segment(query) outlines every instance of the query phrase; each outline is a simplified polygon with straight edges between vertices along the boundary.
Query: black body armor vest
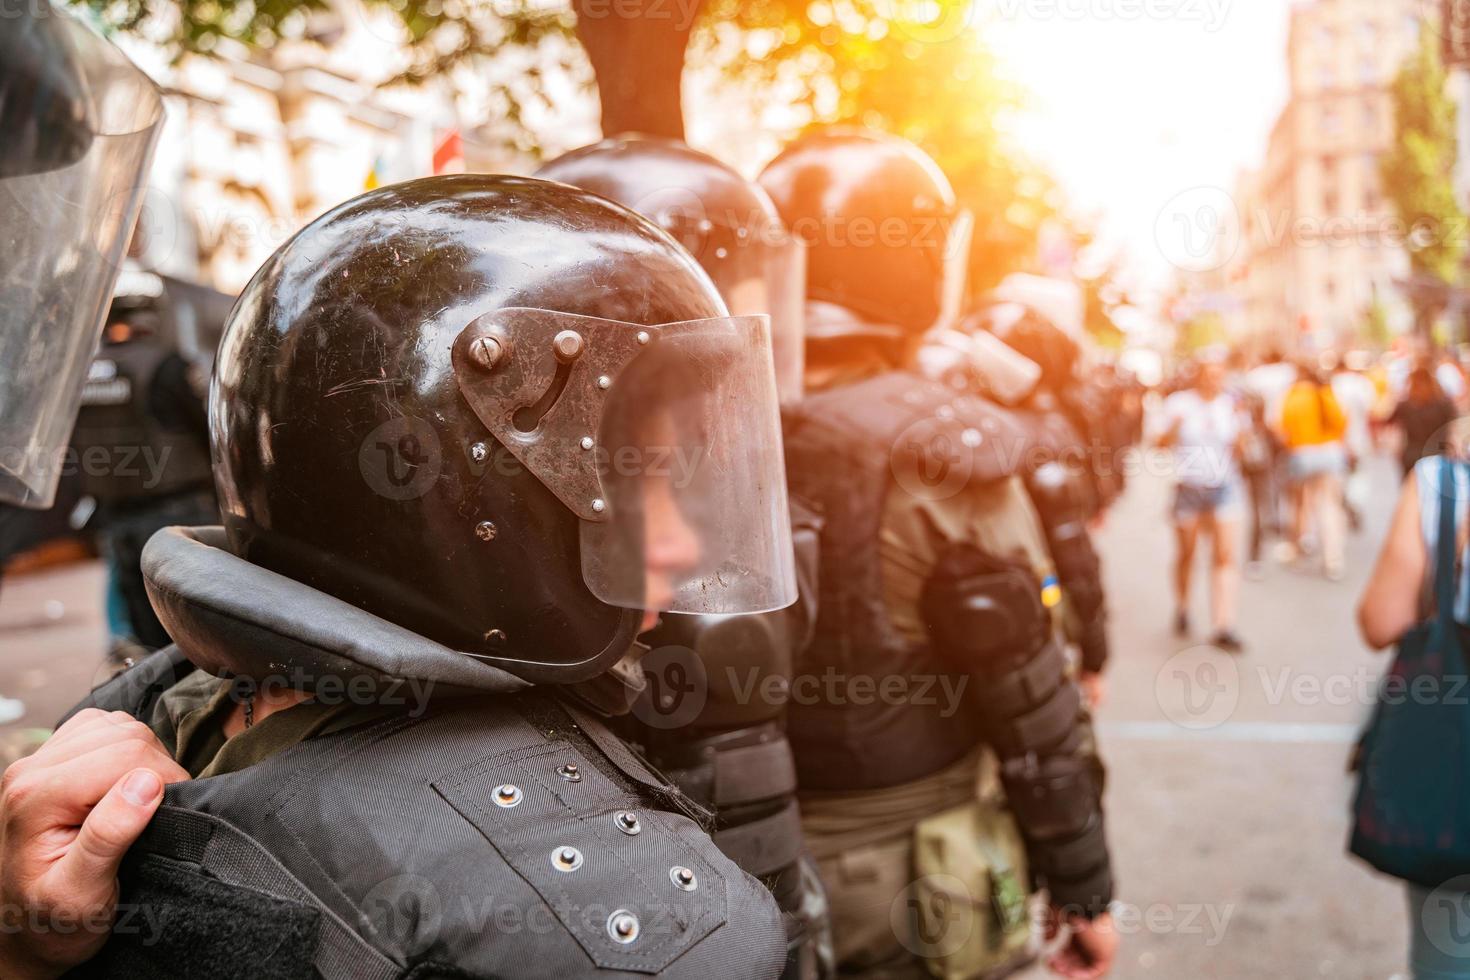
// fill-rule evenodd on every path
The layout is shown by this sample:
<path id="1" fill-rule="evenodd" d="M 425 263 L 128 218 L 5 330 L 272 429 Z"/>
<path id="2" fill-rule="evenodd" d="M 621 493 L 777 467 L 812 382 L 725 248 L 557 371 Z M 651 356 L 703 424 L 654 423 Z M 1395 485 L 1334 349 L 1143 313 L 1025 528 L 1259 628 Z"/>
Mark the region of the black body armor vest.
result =
<path id="1" fill-rule="evenodd" d="M 787 470 L 792 496 L 822 514 L 817 630 L 813 642 L 797 657 L 792 700 L 788 708 L 788 733 L 796 756 L 799 785 L 811 790 L 858 790 L 882 788 L 919 779 L 958 761 L 981 740 L 975 719 L 963 710 L 946 715 L 942 697 L 918 697 L 920 684 L 937 693 L 941 675 L 960 676 L 937 656 L 927 642 L 914 644 L 899 635 L 888 618 L 882 591 L 879 531 L 889 492 L 932 493 L 939 497 L 957 493 L 967 484 L 994 481 L 1010 475 L 1025 456 L 1025 433 L 1007 411 L 977 398 L 957 398 L 953 389 L 908 372 L 892 372 L 808 396 L 786 419 Z M 903 677 L 912 696 L 882 697 L 884 678 Z M 827 699 L 828 681 L 851 693 L 859 681 L 868 694 Z M 820 697 L 803 697 L 804 689 L 823 691 Z"/>
<path id="2" fill-rule="evenodd" d="M 113 978 L 250 977 L 254 980 L 370 980 L 484 977 L 746 977 L 776 980 L 785 962 L 785 932 L 770 892 L 719 852 L 704 830 L 709 814 L 643 763 L 569 688 L 539 687 L 224 552 L 219 529 L 173 529 L 156 535 L 143 559 L 154 604 L 180 646 L 165 648 L 99 688 L 82 704 L 148 719 L 162 694 L 197 667 L 244 678 L 309 676 L 343 683 L 365 684 L 382 710 L 357 725 L 308 739 L 237 771 L 169 785 L 162 807 L 124 862 L 119 917 L 106 948 L 76 975 Z"/>

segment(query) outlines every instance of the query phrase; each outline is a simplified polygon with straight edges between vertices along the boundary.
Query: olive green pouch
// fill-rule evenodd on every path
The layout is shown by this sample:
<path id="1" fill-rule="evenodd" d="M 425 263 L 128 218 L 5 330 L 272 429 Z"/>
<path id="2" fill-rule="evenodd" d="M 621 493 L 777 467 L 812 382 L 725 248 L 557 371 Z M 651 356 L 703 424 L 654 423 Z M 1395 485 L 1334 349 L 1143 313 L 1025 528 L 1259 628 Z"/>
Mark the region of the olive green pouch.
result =
<path id="1" fill-rule="evenodd" d="M 1029 877 L 1023 841 L 1011 812 L 999 801 L 980 800 L 941 813 L 918 824 L 915 830 L 913 904 L 914 935 L 930 973 L 940 980 L 967 980 L 1004 975 L 1025 962 L 1030 955 Z"/>

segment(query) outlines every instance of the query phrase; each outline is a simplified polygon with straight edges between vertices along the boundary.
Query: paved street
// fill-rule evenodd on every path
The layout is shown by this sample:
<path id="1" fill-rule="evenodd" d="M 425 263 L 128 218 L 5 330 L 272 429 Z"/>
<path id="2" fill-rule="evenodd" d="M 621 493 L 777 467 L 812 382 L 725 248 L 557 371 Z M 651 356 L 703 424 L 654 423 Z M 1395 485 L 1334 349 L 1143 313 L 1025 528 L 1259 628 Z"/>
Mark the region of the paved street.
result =
<path id="1" fill-rule="evenodd" d="M 1118 978 L 1388 978 L 1402 968 L 1406 914 L 1401 891 L 1343 856 L 1349 786 L 1343 767 L 1355 729 L 1366 715 L 1380 661 L 1367 653 L 1356 638 L 1351 611 L 1387 518 L 1395 483 L 1391 465 L 1384 459 L 1373 470 L 1375 498 L 1367 529 L 1350 544 L 1348 581 L 1334 585 L 1297 571 L 1271 567 L 1264 582 L 1244 584 L 1242 631 L 1251 647 L 1238 662 L 1171 636 L 1166 570 L 1172 546 L 1165 516 L 1167 485 L 1161 478 L 1138 478 L 1101 536 L 1115 611 L 1115 657 L 1109 701 L 1101 713 L 1101 735 L 1111 768 L 1110 821 L 1124 900 L 1134 908 Z M 29 728 L 44 727 L 87 688 L 99 665 L 103 641 L 100 566 L 91 564 L 7 581 L 0 593 L 0 693 L 24 698 L 32 710 L 2 735 L 13 742 Z M 1207 618 L 1202 580 L 1194 618 L 1201 633 Z"/>

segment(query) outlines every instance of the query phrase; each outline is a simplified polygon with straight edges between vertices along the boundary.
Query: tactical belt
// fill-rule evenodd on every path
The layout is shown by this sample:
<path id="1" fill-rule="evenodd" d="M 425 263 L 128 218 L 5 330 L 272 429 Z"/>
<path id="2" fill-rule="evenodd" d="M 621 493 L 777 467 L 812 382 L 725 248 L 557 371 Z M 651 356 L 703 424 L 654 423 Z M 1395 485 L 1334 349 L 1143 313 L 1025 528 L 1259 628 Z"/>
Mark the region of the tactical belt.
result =
<path id="1" fill-rule="evenodd" d="M 774 814 L 759 820 L 715 832 L 712 837 L 717 847 L 744 871 L 756 877 L 772 874 L 788 867 L 798 860 L 801 848 L 802 834 L 798 805 L 794 800 L 788 806 Z"/>
<path id="2" fill-rule="evenodd" d="M 222 818 L 163 804 L 140 839 L 137 850 L 194 864 L 213 877 L 228 884 L 251 888 L 315 908 L 320 913 L 320 933 L 312 964 L 325 980 L 393 980 L 401 975 L 403 969 L 372 947 L 298 881 L 279 861 L 252 839 Z"/>

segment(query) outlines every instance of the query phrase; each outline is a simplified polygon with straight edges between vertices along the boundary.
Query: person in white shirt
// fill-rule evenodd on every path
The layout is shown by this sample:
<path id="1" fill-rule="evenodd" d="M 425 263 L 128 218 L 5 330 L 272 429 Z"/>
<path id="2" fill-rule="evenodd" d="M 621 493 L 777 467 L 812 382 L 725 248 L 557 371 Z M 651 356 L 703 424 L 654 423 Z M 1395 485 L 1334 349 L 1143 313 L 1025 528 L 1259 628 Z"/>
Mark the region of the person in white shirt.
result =
<path id="1" fill-rule="evenodd" d="M 1371 417 L 1377 398 L 1377 392 L 1371 380 L 1345 360 L 1343 364 L 1338 364 L 1331 377 L 1331 388 L 1347 420 L 1344 443 L 1348 458 L 1348 474 L 1344 490 L 1344 502 L 1350 527 L 1355 531 L 1361 529 L 1363 508 L 1366 504 L 1367 489 L 1365 475 L 1360 472 L 1361 462 L 1372 453 Z"/>
<path id="2" fill-rule="evenodd" d="M 1239 653 L 1244 647 L 1235 630 L 1236 598 L 1238 587 L 1237 547 L 1243 512 L 1243 500 L 1237 463 L 1245 424 L 1237 400 L 1225 389 L 1225 368 L 1222 359 L 1206 358 L 1201 360 L 1194 386 L 1171 395 L 1164 404 L 1165 430 L 1157 442 L 1174 450 L 1176 485 L 1172 516 L 1178 539 L 1174 581 L 1176 604 L 1175 630 L 1180 637 L 1190 634 L 1189 599 L 1194 559 L 1202 535 L 1212 540 L 1211 582 L 1212 644 L 1228 652 Z"/>

